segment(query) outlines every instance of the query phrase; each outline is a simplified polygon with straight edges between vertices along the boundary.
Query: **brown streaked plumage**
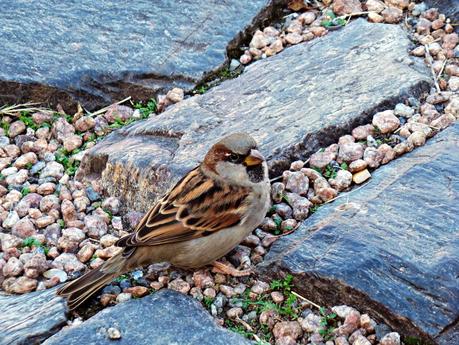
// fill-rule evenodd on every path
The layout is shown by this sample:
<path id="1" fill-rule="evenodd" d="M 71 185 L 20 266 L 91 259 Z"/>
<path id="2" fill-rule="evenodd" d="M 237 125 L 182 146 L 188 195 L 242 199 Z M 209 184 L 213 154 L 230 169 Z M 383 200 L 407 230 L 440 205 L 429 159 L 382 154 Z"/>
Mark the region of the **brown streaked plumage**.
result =
<path id="1" fill-rule="evenodd" d="M 262 220 L 269 207 L 269 183 L 266 161 L 256 149 L 256 142 L 248 134 L 236 133 L 222 139 L 211 148 L 205 157 L 203 163 L 188 173 L 158 202 L 147 213 L 140 222 L 133 233 L 118 240 L 116 245 L 124 248 L 121 252 L 104 263 L 100 268 L 91 271 L 74 281 L 68 283 L 58 290 L 58 294 L 67 298 L 69 307 L 73 310 L 114 278 L 137 267 L 157 262 L 168 261 L 175 266 L 183 268 L 195 268 L 209 264 L 226 254 L 245 238 Z"/>

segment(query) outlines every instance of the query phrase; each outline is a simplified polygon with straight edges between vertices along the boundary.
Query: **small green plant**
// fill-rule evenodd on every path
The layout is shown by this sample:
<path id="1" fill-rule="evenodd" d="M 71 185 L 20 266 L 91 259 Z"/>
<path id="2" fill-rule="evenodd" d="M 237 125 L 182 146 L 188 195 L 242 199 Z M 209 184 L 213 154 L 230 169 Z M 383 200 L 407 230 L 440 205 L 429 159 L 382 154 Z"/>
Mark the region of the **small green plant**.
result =
<path id="1" fill-rule="evenodd" d="M 424 344 L 419 338 L 411 336 L 407 336 L 403 338 L 403 343 L 407 345 L 422 345 Z"/>
<path id="2" fill-rule="evenodd" d="M 20 113 L 19 120 L 22 121 L 26 126 L 26 127 L 30 128 L 34 130 L 38 129 L 38 125 L 34 122 L 29 112 L 25 111 L 23 111 Z"/>
<path id="3" fill-rule="evenodd" d="M 135 121 L 135 120 L 131 118 L 125 121 L 118 117 L 116 119 L 115 117 L 115 122 L 109 126 L 109 127 L 113 129 L 117 129 L 130 124 Z"/>
<path id="4" fill-rule="evenodd" d="M 45 255 L 47 255 L 49 251 L 49 248 L 45 246 L 36 239 L 32 237 L 28 237 L 23 240 L 22 247 L 27 247 L 31 248 L 34 247 L 38 248 L 42 248 L 43 251 Z"/>
<path id="5" fill-rule="evenodd" d="M 108 214 L 109 219 L 112 220 L 113 218 L 113 214 L 109 209 L 105 208 L 103 208 L 103 211 Z"/>
<path id="6" fill-rule="evenodd" d="M 324 13 L 325 17 L 325 19 L 320 23 L 323 27 L 327 28 L 339 26 L 343 26 L 347 23 L 345 19 L 341 17 L 337 17 L 334 12 L 333 12 L 329 10 Z"/>
<path id="7" fill-rule="evenodd" d="M 129 276 L 127 274 L 123 274 L 119 276 L 112 281 L 119 283 L 125 280 L 129 280 Z M 97 256 L 96 257 L 97 259 Z"/>
<path id="8" fill-rule="evenodd" d="M 343 162 L 340 166 L 341 169 L 344 170 L 348 170 L 348 164 L 345 162 Z"/>
<path id="9" fill-rule="evenodd" d="M 6 136 L 8 136 L 9 133 L 10 123 L 3 120 L 0 122 L 0 126 L 4 131 Z"/>
<path id="10" fill-rule="evenodd" d="M 196 88 L 194 92 L 195 93 L 199 94 L 203 94 L 208 91 L 209 87 L 206 85 L 201 85 L 197 87 Z"/>
<path id="11" fill-rule="evenodd" d="M 142 119 L 145 119 L 149 117 L 151 113 L 156 113 L 157 109 L 157 104 L 155 100 L 153 99 L 149 99 L 145 105 L 141 102 L 138 102 L 133 104 L 134 108 L 139 110 L 141 115 Z"/>
<path id="12" fill-rule="evenodd" d="M 65 223 L 63 219 L 59 219 L 57 222 L 60 227 L 63 228 L 65 227 Z"/>
<path id="13" fill-rule="evenodd" d="M 274 290 L 291 291 L 291 289 L 293 286 L 292 281 L 293 283 L 293 276 L 289 274 L 287 274 L 285 278 L 282 280 L 273 280 L 270 285 L 270 287 L 273 291 Z"/>
<path id="14" fill-rule="evenodd" d="M 204 296 L 203 300 L 203 304 L 205 305 L 207 309 L 210 309 L 212 304 L 214 300 L 214 299 L 210 297 Z"/>
<path id="15" fill-rule="evenodd" d="M 6 177 L 4 175 L 0 173 L 0 181 L 4 180 Z"/>
<path id="16" fill-rule="evenodd" d="M 324 177 L 328 179 L 332 179 L 336 177 L 337 173 L 335 169 L 332 166 L 328 165 L 327 165 L 323 174 Z"/>
<path id="17" fill-rule="evenodd" d="M 313 206 L 309 208 L 309 212 L 310 214 L 314 214 L 319 209 L 320 205 L 318 204 L 314 204 Z"/>
<path id="18" fill-rule="evenodd" d="M 322 306 L 319 310 L 321 317 L 321 319 L 320 323 L 321 329 L 319 330 L 319 334 L 327 341 L 332 339 L 334 335 L 333 332 L 337 324 L 337 315 L 330 310 L 323 307 Z"/>
<path id="19" fill-rule="evenodd" d="M 272 218 L 274 222 L 276 225 L 276 230 L 274 232 L 275 235 L 278 235 L 282 233 L 281 228 L 282 219 L 278 214 L 274 214 Z"/>
<path id="20" fill-rule="evenodd" d="M 23 187 L 21 191 L 22 198 L 23 197 L 24 197 L 30 193 L 30 188 L 28 187 Z"/>
<path id="21" fill-rule="evenodd" d="M 64 148 L 60 148 L 55 152 L 56 161 L 64 166 L 65 171 L 69 176 L 73 176 L 76 172 L 78 168 L 80 163 L 78 161 L 74 160 L 70 160 L 70 157 L 69 157 L 72 153 L 67 152 Z M 74 150 L 73 153 L 77 151 L 78 150 Z"/>

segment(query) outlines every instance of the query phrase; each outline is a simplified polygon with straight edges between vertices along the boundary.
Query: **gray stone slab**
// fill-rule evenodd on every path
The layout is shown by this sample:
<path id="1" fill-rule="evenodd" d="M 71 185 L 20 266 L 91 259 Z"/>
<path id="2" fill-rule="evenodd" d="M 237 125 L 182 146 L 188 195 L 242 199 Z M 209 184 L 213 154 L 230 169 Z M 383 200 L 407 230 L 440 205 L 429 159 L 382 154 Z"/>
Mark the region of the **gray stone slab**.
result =
<path id="1" fill-rule="evenodd" d="M 458 282 L 459 262 L 459 215 L 457 206 L 459 202 L 459 123 L 435 136 L 425 145 L 377 170 L 366 186 L 340 198 L 333 203 L 322 207 L 312 216 L 306 220 L 294 234 L 279 239 L 272 247 L 263 264 L 258 267 L 259 273 L 274 277 L 285 272 L 291 272 L 295 277 L 295 285 L 307 297 L 321 304 L 334 305 L 342 303 L 358 307 L 362 311 L 367 311 L 403 334 L 421 337 L 425 340 L 451 344 L 447 339 L 457 339 L 457 321 L 459 317 L 459 286 Z"/>
<path id="2" fill-rule="evenodd" d="M 67 321 L 67 309 L 64 299 L 55 295 L 55 288 L 43 291 L 38 291 L 22 295 L 12 295 L 0 294 L 0 345 L 25 345 L 38 344 L 58 331 Z"/>
<path id="3" fill-rule="evenodd" d="M 103 310 L 80 325 L 72 328 L 63 330 L 47 340 L 43 345 L 80 345 L 82 341 L 87 344 L 114 344 L 113 340 L 108 339 L 106 330 L 111 327 L 117 328 L 121 333 L 121 339 L 116 340 L 116 344 L 125 345 L 167 345 L 171 344 L 190 345 L 221 345 L 234 344 L 247 345 L 253 343 L 240 335 L 227 330 L 217 325 L 208 312 L 195 300 L 190 297 L 171 290 L 162 290 L 157 293 L 141 299 L 132 300 Z"/>
<path id="4" fill-rule="evenodd" d="M 130 96 L 140 99 L 152 97 L 158 90 L 171 89 L 174 85 L 190 91 L 208 73 L 221 68 L 227 59 L 226 51 L 240 42 L 246 33 L 271 13 L 282 0 L 225 0 L 164 0 L 156 1 L 140 0 L 128 3 L 110 0 L 66 0 L 35 1 L 19 0 L 10 2 L 1 10 L 0 23 L 0 103 L 15 103 L 23 101 L 42 101 L 70 106 L 77 99 L 90 109 Z"/>
<path id="5" fill-rule="evenodd" d="M 109 194 L 121 197 L 128 208 L 140 210 L 145 210 L 188 170 L 197 164 L 211 145 L 224 135 L 235 131 L 246 131 L 253 135 L 268 158 L 272 174 L 276 174 L 288 166 L 291 160 L 304 158 L 321 147 L 332 143 L 341 135 L 350 131 L 353 127 L 369 120 L 375 111 L 385 109 L 403 99 L 419 93 L 427 88 L 430 81 L 428 69 L 420 59 L 408 56 L 410 42 L 401 27 L 392 25 L 372 24 L 360 18 L 341 30 L 315 40 L 288 48 L 280 54 L 254 63 L 239 77 L 225 82 L 201 96 L 195 96 L 177 104 L 162 114 L 117 131 L 93 148 L 84 159 L 78 177 L 85 179 L 100 179 Z"/>

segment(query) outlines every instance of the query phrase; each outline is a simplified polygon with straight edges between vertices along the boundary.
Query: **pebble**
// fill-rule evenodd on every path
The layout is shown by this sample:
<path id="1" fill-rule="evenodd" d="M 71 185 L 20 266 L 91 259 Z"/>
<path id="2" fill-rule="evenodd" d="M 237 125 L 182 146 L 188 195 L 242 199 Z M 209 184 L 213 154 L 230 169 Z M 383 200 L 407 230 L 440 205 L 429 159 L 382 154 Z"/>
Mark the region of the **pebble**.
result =
<path id="1" fill-rule="evenodd" d="M 315 153 L 310 156 L 309 165 L 316 168 L 321 169 L 325 168 L 332 160 L 336 159 L 336 153 L 323 151 L 325 152 L 319 152 Z"/>
<path id="2" fill-rule="evenodd" d="M 116 302 L 119 303 L 125 302 L 131 299 L 132 298 L 132 294 L 130 293 L 122 292 L 124 293 L 120 293 L 116 298 Z"/>
<path id="3" fill-rule="evenodd" d="M 226 315 L 231 319 L 236 319 L 241 317 L 243 313 L 243 309 L 239 307 L 234 307 L 227 310 Z"/>
<path id="4" fill-rule="evenodd" d="M 10 227 L 9 226 L 9 221 L 13 222 L 14 220 L 15 224 L 12 227 L 12 234 L 21 238 L 26 238 L 35 235 L 36 231 L 35 227 L 32 221 L 28 218 L 23 218 L 19 220 L 16 220 L 16 218 L 13 213 L 13 218 L 9 218 L 12 213 L 11 211 L 10 214 L 7 219 L 3 222 L 3 226 L 6 228 Z M 39 226 L 39 224 L 36 225 Z"/>
<path id="5" fill-rule="evenodd" d="M 288 336 L 295 340 L 302 336 L 303 335 L 303 331 L 300 325 L 297 321 L 282 321 L 277 323 L 276 323 L 273 329 L 273 334 L 276 339 L 279 338 Z"/>
<path id="6" fill-rule="evenodd" d="M 18 276 L 22 274 L 24 269 L 23 263 L 17 258 L 15 257 L 11 257 L 3 267 L 3 275 L 6 277 L 14 277 Z"/>
<path id="7" fill-rule="evenodd" d="M 331 186 L 332 187 L 338 191 L 342 191 L 346 189 L 351 185 L 352 181 L 352 173 L 346 170 L 339 170 L 336 175 L 336 177 L 329 180 L 329 182 Z"/>
<path id="8" fill-rule="evenodd" d="M 396 130 L 400 125 L 400 120 L 394 115 L 394 111 L 390 110 L 385 110 L 387 111 L 379 112 L 374 115 L 372 122 L 373 125 L 378 128 L 380 132 L 384 134 L 392 132 Z"/>
<path id="9" fill-rule="evenodd" d="M 351 173 L 355 173 L 363 170 L 367 168 L 368 165 L 367 162 L 362 159 L 359 159 L 354 161 L 349 164 L 348 168 Z"/>
<path id="10" fill-rule="evenodd" d="M 298 194 L 292 193 L 286 193 L 286 195 L 289 205 L 292 207 L 295 220 L 299 221 L 304 219 L 308 216 L 309 212 L 309 207 L 313 206 L 312 205 L 312 204 L 307 198 L 299 196 Z"/>
<path id="11" fill-rule="evenodd" d="M 9 128 L 8 133 L 8 134 L 10 138 L 14 138 L 19 135 L 25 132 L 26 131 L 26 127 L 24 123 L 21 121 L 16 121 L 12 123 L 11 124 Z"/>
<path id="12" fill-rule="evenodd" d="M 43 275 L 44 277 L 50 279 L 54 277 L 57 277 L 61 283 L 67 281 L 68 277 L 67 273 L 64 271 L 60 269 L 56 269 L 54 268 L 44 272 Z"/>
<path id="13" fill-rule="evenodd" d="M 172 102 L 175 103 L 177 103 L 183 100 L 184 98 L 184 90 L 180 88 L 175 87 L 167 93 L 166 97 Z"/>
<path id="14" fill-rule="evenodd" d="M 300 321 L 300 324 L 302 328 L 305 332 L 310 333 L 318 332 L 321 328 L 321 317 L 318 315 L 311 312 L 311 313 L 306 316 L 305 318 Z"/>
<path id="15" fill-rule="evenodd" d="M 387 334 L 381 339 L 380 344 L 381 345 L 400 345 L 400 335 L 396 332 L 392 332 Z"/>
<path id="16" fill-rule="evenodd" d="M 366 169 L 353 174 L 353 182 L 357 184 L 360 184 L 371 178 L 371 176 L 370 172 Z"/>
<path id="17" fill-rule="evenodd" d="M 285 186 L 286 189 L 292 192 L 300 195 L 304 195 L 307 193 L 309 186 L 309 179 L 300 171 L 290 172 L 292 171 L 285 171 L 283 175 L 283 179 Z"/>
<path id="18" fill-rule="evenodd" d="M 387 144 L 383 144 L 379 146 L 377 150 L 379 155 L 381 156 L 381 164 L 386 164 L 395 158 L 396 155 L 395 152 L 392 147 Z"/>
<path id="19" fill-rule="evenodd" d="M 103 115 L 104 118 L 110 123 L 114 123 L 116 119 L 121 119 L 119 120 L 125 121 L 131 118 L 133 114 L 133 109 L 127 106 L 112 104 Z M 94 120 L 96 121 L 96 125 L 95 125 L 97 128 L 97 118 Z"/>
<path id="20" fill-rule="evenodd" d="M 368 124 L 366 125 L 358 126 L 352 130 L 352 135 L 355 139 L 356 140 L 366 140 L 367 137 L 374 134 L 374 129 L 373 125 Z"/>
<path id="21" fill-rule="evenodd" d="M 189 283 L 180 278 L 178 278 L 168 283 L 168 288 L 183 293 L 183 294 L 187 294 L 191 288 Z"/>
<path id="22" fill-rule="evenodd" d="M 333 3 L 332 8 L 333 12 L 337 15 L 340 16 L 345 14 L 349 14 L 358 12 L 362 12 L 362 8 L 361 4 L 359 0 L 335 0 Z"/>
<path id="23" fill-rule="evenodd" d="M 279 203 L 282 201 L 284 194 L 285 190 L 285 186 L 283 183 L 279 182 L 276 182 L 271 185 L 271 196 L 274 202 L 275 203 Z"/>
<path id="24" fill-rule="evenodd" d="M 400 22 L 403 18 L 403 11 L 397 8 L 392 7 L 388 7 L 381 12 L 385 22 L 391 24 L 396 24 Z"/>
<path id="25" fill-rule="evenodd" d="M 338 162 L 343 161 L 348 163 L 362 158 L 363 156 L 364 150 L 362 145 L 358 143 L 346 143 L 339 146 L 338 157 Z"/>
<path id="26" fill-rule="evenodd" d="M 426 136 L 424 132 L 420 131 L 415 131 L 408 137 L 407 141 L 416 147 L 424 145 L 426 141 Z"/>
<path id="27" fill-rule="evenodd" d="M 121 333 L 117 328 L 111 327 L 107 329 L 107 335 L 109 339 L 116 340 L 122 338 Z"/>
<path id="28" fill-rule="evenodd" d="M 398 116 L 401 116 L 407 118 L 411 118 L 414 114 L 414 109 L 402 103 L 398 103 L 400 104 L 397 104 L 394 110 L 394 114 Z"/>
<path id="29" fill-rule="evenodd" d="M 133 297 L 138 298 L 143 297 L 149 294 L 148 288 L 143 286 L 135 286 L 131 287 L 125 288 L 123 292 L 128 293 L 130 293 Z"/>
<path id="30" fill-rule="evenodd" d="M 377 0 L 367 0 L 365 4 L 366 4 L 367 10 L 370 11 L 378 13 L 380 13 L 386 8 L 385 4 L 381 1 Z"/>
<path id="31" fill-rule="evenodd" d="M 251 291 L 254 293 L 259 295 L 264 293 L 268 291 L 269 289 L 270 288 L 268 283 L 261 281 L 256 281 L 256 283 L 252 286 Z"/>

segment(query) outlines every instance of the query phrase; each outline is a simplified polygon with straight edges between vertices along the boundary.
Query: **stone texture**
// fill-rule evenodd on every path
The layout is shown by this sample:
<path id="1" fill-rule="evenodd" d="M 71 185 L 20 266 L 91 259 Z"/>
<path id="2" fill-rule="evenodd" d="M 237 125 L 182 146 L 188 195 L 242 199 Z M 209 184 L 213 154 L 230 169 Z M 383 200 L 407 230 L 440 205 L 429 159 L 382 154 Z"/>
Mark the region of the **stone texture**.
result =
<path id="1" fill-rule="evenodd" d="M 13 296 L 4 294 L 0 294 L 0 332 L 1 336 L 0 343 L 12 345 L 21 344 L 37 344 L 55 333 L 66 323 L 67 319 L 66 315 L 67 311 L 66 305 L 63 299 L 55 295 L 55 289 L 49 289 L 47 290 L 34 292 L 18 296 Z"/>
<path id="2" fill-rule="evenodd" d="M 185 173 L 199 162 L 211 144 L 223 135 L 237 131 L 247 131 L 257 139 L 262 150 L 267 156 L 273 174 L 278 174 L 289 167 L 289 163 L 296 159 L 305 159 L 320 148 L 329 145 L 356 126 L 368 122 L 373 114 L 425 89 L 430 81 L 428 69 L 420 59 L 408 55 L 409 41 L 401 27 L 380 24 L 371 24 L 362 19 L 354 21 L 339 31 L 315 40 L 285 49 L 280 55 L 251 64 L 240 77 L 225 82 L 203 95 L 187 99 L 153 118 L 116 131 L 92 149 L 84 158 L 78 176 L 89 180 L 101 178 L 102 186 L 112 195 L 121 196 L 126 207 L 139 210 L 145 210 Z M 333 83 L 326 82 L 333 79 Z"/>
<path id="3" fill-rule="evenodd" d="M 204 0 L 183 2 L 167 0 L 155 1 L 153 8 L 151 1 L 143 0 L 122 7 L 114 0 L 93 1 L 89 0 L 70 0 L 63 3 L 55 0 L 47 2 L 20 1 L 11 4 L 0 19 L 3 34 L 0 38 L 2 49 L 0 53 L 0 103 L 14 104 L 24 101 L 45 101 L 55 105 L 58 101 L 65 108 L 79 100 L 89 109 L 105 105 L 132 95 L 139 99 L 149 99 L 158 91 L 164 92 L 175 86 L 190 90 L 210 72 L 222 67 L 227 59 L 227 49 L 233 49 L 245 38 L 245 34 L 274 11 L 279 4 L 279 0 L 230 1 Z"/>
<path id="4" fill-rule="evenodd" d="M 424 146 L 377 170 L 366 187 L 321 208 L 293 234 L 281 238 L 273 244 L 264 264 L 258 269 L 260 273 L 278 277 L 280 271 L 293 273 L 299 291 L 317 303 L 331 305 L 345 304 L 354 306 L 361 311 L 370 313 L 404 335 L 420 337 L 427 341 L 442 342 L 443 336 L 454 337 L 454 328 L 457 334 L 459 288 L 457 282 L 457 273 L 459 269 L 459 218 L 456 206 L 459 200 L 459 181 L 456 173 L 459 168 L 459 125 L 457 124 L 439 133 Z"/>
<path id="5" fill-rule="evenodd" d="M 135 300 L 130 300 L 114 307 L 105 309 L 81 324 L 72 328 L 63 330 L 43 343 L 45 345 L 65 344 L 70 345 L 80 345 L 83 338 L 85 343 L 92 344 L 113 344 L 106 334 L 106 330 L 112 327 L 120 331 L 122 337 L 115 342 L 120 345 L 135 344 L 140 345 L 147 344 L 151 345 L 160 344 L 210 344 L 214 345 L 237 344 L 252 344 L 252 342 L 237 334 L 217 326 L 208 312 L 204 310 L 200 304 L 192 298 L 170 290 L 163 290 L 150 296 Z M 148 315 L 148 317 L 139 317 L 139 315 Z"/>

